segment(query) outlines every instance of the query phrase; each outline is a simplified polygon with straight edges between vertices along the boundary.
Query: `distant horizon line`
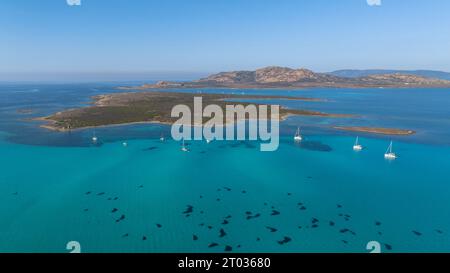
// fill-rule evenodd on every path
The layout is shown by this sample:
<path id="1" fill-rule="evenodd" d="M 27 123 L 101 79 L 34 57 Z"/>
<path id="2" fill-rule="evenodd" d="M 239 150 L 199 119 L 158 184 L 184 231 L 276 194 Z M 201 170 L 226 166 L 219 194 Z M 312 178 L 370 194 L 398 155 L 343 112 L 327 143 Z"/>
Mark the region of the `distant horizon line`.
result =
<path id="1" fill-rule="evenodd" d="M 0 71 L 0 83 L 13 83 L 64 82 L 125 82 L 162 81 L 188 81 L 197 79 L 222 72 L 241 71 L 253 71 L 267 67 L 281 67 L 295 69 L 307 69 L 317 73 L 321 73 L 325 74 L 343 71 L 402 71 L 419 72 L 423 71 L 443 73 L 450 73 L 449 71 L 436 69 L 428 69 L 424 68 L 416 69 L 402 69 L 380 68 L 368 68 L 364 69 L 358 68 L 347 68 L 323 71 L 319 71 L 305 67 L 295 67 L 272 65 L 259 67 L 255 69 L 235 69 L 215 71 L 211 72 L 201 71 L 167 70 L 152 70 L 130 71 L 43 71 L 38 72 L 26 71 L 21 72 L 17 71 Z"/>

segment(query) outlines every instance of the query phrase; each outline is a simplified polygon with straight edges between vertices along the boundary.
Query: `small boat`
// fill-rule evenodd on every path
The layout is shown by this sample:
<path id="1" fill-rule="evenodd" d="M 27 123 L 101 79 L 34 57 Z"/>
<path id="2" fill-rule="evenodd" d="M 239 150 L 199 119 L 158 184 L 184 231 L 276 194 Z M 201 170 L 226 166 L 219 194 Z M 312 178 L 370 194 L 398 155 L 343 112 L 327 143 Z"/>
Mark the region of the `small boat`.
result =
<path id="1" fill-rule="evenodd" d="M 298 126 L 296 133 L 294 137 L 294 140 L 297 142 L 302 141 L 302 137 L 300 133 L 300 129 Z"/>
<path id="2" fill-rule="evenodd" d="M 393 160 L 397 158 L 397 156 L 393 151 L 393 143 L 392 140 L 385 154 L 384 155 L 385 159 Z"/>
<path id="3" fill-rule="evenodd" d="M 354 145 L 353 146 L 353 150 L 356 151 L 361 151 L 363 148 L 363 146 L 359 144 L 359 137 L 357 137 Z"/>
<path id="4" fill-rule="evenodd" d="M 206 139 L 206 143 L 208 144 L 212 141 L 210 139 Z"/>
<path id="5" fill-rule="evenodd" d="M 160 140 L 161 142 L 165 141 L 164 135 L 162 134 L 161 133 Z"/>
<path id="6" fill-rule="evenodd" d="M 127 142 L 123 142 L 122 144 L 125 148 L 126 146 L 127 148 L 128 144 Z"/>
<path id="7" fill-rule="evenodd" d="M 184 139 L 183 138 L 182 146 L 181 150 L 184 152 L 189 152 L 189 151 L 185 145 Z"/>
<path id="8" fill-rule="evenodd" d="M 97 142 L 98 140 L 98 138 L 96 136 L 95 131 L 94 131 L 92 139 L 93 142 Z"/>

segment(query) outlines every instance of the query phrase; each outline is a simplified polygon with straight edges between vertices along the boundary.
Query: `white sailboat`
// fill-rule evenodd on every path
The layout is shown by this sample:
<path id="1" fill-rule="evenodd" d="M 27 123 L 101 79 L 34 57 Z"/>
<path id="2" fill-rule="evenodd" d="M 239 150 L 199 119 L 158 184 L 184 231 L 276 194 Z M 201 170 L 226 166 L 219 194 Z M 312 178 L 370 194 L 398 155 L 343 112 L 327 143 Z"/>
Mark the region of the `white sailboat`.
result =
<path id="1" fill-rule="evenodd" d="M 302 141 L 302 137 L 300 133 L 300 129 L 298 126 L 296 133 L 294 137 L 294 140 L 297 142 Z"/>
<path id="2" fill-rule="evenodd" d="M 98 140 L 97 135 L 96 137 L 95 130 L 92 137 L 92 141 L 95 142 L 99 141 Z"/>
<path id="3" fill-rule="evenodd" d="M 183 138 L 182 146 L 181 150 L 184 152 L 189 152 L 189 151 L 185 145 L 185 142 Z"/>
<path id="4" fill-rule="evenodd" d="M 164 135 L 161 133 L 160 140 L 161 142 L 165 141 Z"/>
<path id="5" fill-rule="evenodd" d="M 353 146 L 353 150 L 356 151 L 361 151 L 363 148 L 363 146 L 359 144 L 359 137 L 357 137 L 354 145 Z"/>
<path id="6" fill-rule="evenodd" d="M 384 156 L 386 159 L 393 160 L 397 158 L 397 156 L 393 151 L 393 143 L 392 140 Z"/>

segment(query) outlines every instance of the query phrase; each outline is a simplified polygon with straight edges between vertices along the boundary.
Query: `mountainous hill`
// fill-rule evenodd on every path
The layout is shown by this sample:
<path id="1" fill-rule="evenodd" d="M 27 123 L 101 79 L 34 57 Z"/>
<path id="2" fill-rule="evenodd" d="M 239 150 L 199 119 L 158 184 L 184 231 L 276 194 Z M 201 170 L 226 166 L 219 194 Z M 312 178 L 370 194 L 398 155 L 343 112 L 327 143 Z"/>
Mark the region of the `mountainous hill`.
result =
<path id="1" fill-rule="evenodd" d="M 406 74 L 424 77 L 439 79 L 446 80 L 450 80 L 450 73 L 448 72 L 428 70 L 339 70 L 331 72 L 326 74 L 342 77 L 346 77 L 355 78 L 368 76 L 380 74 Z"/>
<path id="2" fill-rule="evenodd" d="M 330 82 L 338 80 L 340 78 L 326 74 L 314 73 L 313 71 L 305 69 L 294 69 L 283 67 L 278 67 L 272 66 L 270 67 L 262 68 L 255 71 L 247 71 L 225 72 L 215 74 L 203 79 L 201 79 L 197 82 L 211 82 L 235 84 L 238 83 L 255 83 L 262 84 L 285 83 L 308 82 Z"/>
<path id="3" fill-rule="evenodd" d="M 236 88 L 293 88 L 316 87 L 336 87 L 363 88 L 386 87 L 396 88 L 403 87 L 450 87 L 450 81 L 408 74 L 396 73 L 372 74 L 366 76 L 356 77 L 346 77 L 338 76 L 326 73 L 316 73 L 310 70 L 302 68 L 298 69 L 283 67 L 270 66 L 252 71 L 241 71 L 223 72 L 216 74 L 191 82 L 171 82 L 163 81 L 153 85 L 147 84 L 138 88 L 140 89 L 163 88 L 200 88 L 213 87 Z M 135 88 L 122 88 L 125 89 L 137 89 Z"/>

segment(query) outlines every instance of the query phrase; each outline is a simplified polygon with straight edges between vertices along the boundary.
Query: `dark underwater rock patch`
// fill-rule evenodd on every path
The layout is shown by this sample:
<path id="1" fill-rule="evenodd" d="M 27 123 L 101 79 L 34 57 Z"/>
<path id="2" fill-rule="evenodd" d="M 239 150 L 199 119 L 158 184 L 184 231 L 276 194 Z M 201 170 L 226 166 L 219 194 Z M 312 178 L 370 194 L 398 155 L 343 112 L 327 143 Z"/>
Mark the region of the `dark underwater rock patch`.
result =
<path id="1" fill-rule="evenodd" d="M 123 216 L 122 214 L 120 218 L 116 220 L 116 223 L 118 223 L 124 220 L 125 219 L 125 215 L 123 213 Z"/>
<path id="2" fill-rule="evenodd" d="M 260 217 L 261 215 L 262 214 L 258 213 L 254 215 L 250 214 L 248 214 L 246 218 L 248 220 Z"/>
<path id="3" fill-rule="evenodd" d="M 219 233 L 219 237 L 221 238 L 226 236 L 227 234 L 224 229 L 220 229 Z"/>
<path id="4" fill-rule="evenodd" d="M 286 236 L 281 240 L 276 242 L 279 243 L 277 244 L 283 245 L 288 243 L 292 241 L 292 239 L 290 237 Z"/>
<path id="5" fill-rule="evenodd" d="M 331 152 L 333 149 L 328 145 L 322 143 L 318 141 L 305 141 L 300 143 L 300 147 L 307 150 L 323 152 Z"/>
<path id="6" fill-rule="evenodd" d="M 184 210 L 183 214 L 189 214 L 193 212 L 193 209 L 194 207 L 190 205 L 187 205 L 187 207 L 185 211 Z"/>
<path id="7" fill-rule="evenodd" d="M 141 150 L 143 151 L 151 151 L 157 149 L 157 147 L 155 146 L 151 146 L 153 147 L 149 147 L 147 148 Z"/>
<path id="8" fill-rule="evenodd" d="M 273 210 L 271 214 L 271 216 L 273 216 L 280 215 L 280 212 L 276 210 Z"/>
<path id="9" fill-rule="evenodd" d="M 341 228 L 340 233 L 346 234 L 344 233 L 349 233 L 353 235 L 356 235 L 356 233 L 351 230 L 347 228 L 343 228 L 345 229 L 342 229 Z"/>
<path id="10" fill-rule="evenodd" d="M 266 226 L 266 230 L 267 229 L 272 233 L 277 232 L 277 229 L 272 227 Z"/>

